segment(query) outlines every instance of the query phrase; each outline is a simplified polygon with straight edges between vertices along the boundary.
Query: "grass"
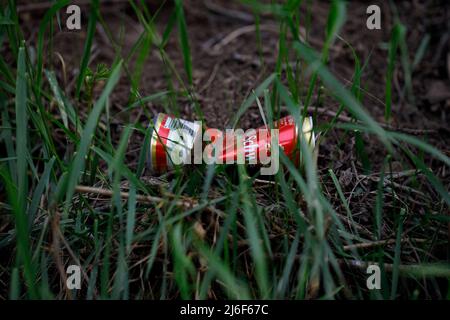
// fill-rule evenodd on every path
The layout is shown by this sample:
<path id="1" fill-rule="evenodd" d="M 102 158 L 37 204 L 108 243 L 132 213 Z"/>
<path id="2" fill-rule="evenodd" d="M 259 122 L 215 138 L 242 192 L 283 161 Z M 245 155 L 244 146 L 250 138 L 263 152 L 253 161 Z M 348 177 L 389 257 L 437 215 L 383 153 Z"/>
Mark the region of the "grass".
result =
<path id="1" fill-rule="evenodd" d="M 80 68 L 80 70 L 77 81 L 76 86 L 76 97 L 79 99 L 82 85 L 85 80 L 88 65 L 91 52 L 91 49 L 95 31 L 97 24 L 97 18 L 99 5 L 99 1 L 93 1 L 87 29 L 87 34 L 84 47 Z"/>
<path id="2" fill-rule="evenodd" d="M 400 37 L 404 36 L 405 31 L 403 25 L 397 24 L 393 27 L 391 39 L 389 45 L 389 54 L 388 69 L 386 83 L 386 97 L 385 120 L 388 121 L 391 116 L 392 100 L 392 81 L 395 64 L 398 45 Z"/>
<path id="3" fill-rule="evenodd" d="M 66 65 L 72 72 L 64 75 L 52 60 L 57 54 L 52 51 L 59 13 L 68 1 L 55 1 L 40 20 L 36 41 L 25 41 L 15 1 L 10 0 L 0 13 L 0 39 L 3 49 L 0 58 L 0 106 L 1 110 L 0 159 L 0 279 L 9 286 L 0 290 L 0 299 L 209 299 L 363 299 L 448 298 L 450 271 L 445 252 L 449 204 L 448 156 L 426 136 L 411 136 L 379 122 L 365 105 L 364 72 L 371 72 L 369 62 L 359 58 L 351 42 L 340 35 L 349 15 L 344 1 L 333 1 L 330 5 L 321 48 L 310 45 L 312 2 L 297 0 L 267 4 L 248 0 L 239 2 L 253 15 L 255 24 L 255 55 L 265 73 L 247 94 L 243 91 L 231 125 L 237 128 L 245 114 L 263 108 L 269 123 L 282 114 L 291 113 L 299 124 L 306 115 L 313 114 L 320 143 L 334 150 L 355 141 L 355 147 L 350 149 L 353 174 L 350 182 L 346 182 L 336 154 L 324 155 L 319 147 L 319 163 L 302 138 L 298 145 L 303 166 L 299 168 L 280 149 L 280 170 L 271 180 L 244 166 L 201 166 L 182 168 L 158 176 L 145 169 L 153 114 L 162 111 L 179 114 L 184 102 L 190 103 L 194 117 L 202 119 L 204 111 L 197 95 L 195 48 L 190 41 L 189 9 L 180 1 L 163 3 L 153 14 L 143 1 L 130 3 L 130 11 L 141 32 L 126 56 L 119 38 L 106 24 L 99 1 L 91 1 L 89 13 L 83 52 L 78 65 Z M 403 100 L 403 92 L 407 92 L 409 102 L 414 103 L 413 78 L 430 45 L 429 35 L 424 36 L 410 64 L 406 29 L 396 17 L 387 48 L 383 111 L 386 123 L 397 117 L 393 105 Z M 350 48 L 353 64 L 351 83 L 343 83 L 332 67 L 333 47 L 340 43 Z M 261 27 L 268 15 L 279 25 L 278 51 L 272 66 L 264 55 L 264 34 Z M 143 79 L 145 64 L 156 57 L 160 59 L 165 77 L 163 90 L 147 93 Z M 110 65 L 97 65 L 92 54 L 100 26 L 111 43 L 114 54 Z M 82 270 L 82 291 L 68 291 L 64 285 L 66 266 L 80 263 Z M 383 271 L 381 290 L 371 291 L 365 287 L 368 263 L 379 263 Z M 127 104 L 118 112 L 111 106 L 120 85 L 127 85 Z M 319 105 L 328 103 L 339 106 L 331 119 L 318 117 Z M 406 78 L 399 89 L 393 86 L 394 71 L 402 71 Z M 72 90 L 60 85 L 67 75 L 75 82 Z M 169 10 L 167 22 L 159 16 L 162 10 Z M 169 53 L 174 38 L 179 48 Z M 160 108 L 148 107 L 150 102 L 157 102 Z M 351 121 L 340 121 L 345 113 Z"/>

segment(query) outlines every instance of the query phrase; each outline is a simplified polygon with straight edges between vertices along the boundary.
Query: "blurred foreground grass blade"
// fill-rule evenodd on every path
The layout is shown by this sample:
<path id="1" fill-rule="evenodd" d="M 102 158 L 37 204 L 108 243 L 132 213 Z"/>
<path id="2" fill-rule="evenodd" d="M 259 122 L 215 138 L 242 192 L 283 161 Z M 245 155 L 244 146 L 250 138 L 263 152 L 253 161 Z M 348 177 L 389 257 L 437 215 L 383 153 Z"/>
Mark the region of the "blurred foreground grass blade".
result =
<path id="1" fill-rule="evenodd" d="M 281 167 L 276 176 L 277 180 L 280 185 L 283 196 L 285 202 L 284 204 L 287 208 L 293 217 L 297 224 L 297 228 L 303 233 L 306 232 L 306 224 L 301 214 L 301 207 L 300 209 L 295 201 L 294 196 L 285 179 L 284 171 Z"/>
<path id="2" fill-rule="evenodd" d="M 336 38 L 339 31 L 343 25 L 346 19 L 346 5 L 345 1 L 339 0 L 333 0 L 331 6 L 327 21 L 326 40 L 326 45 L 324 49 L 328 50 L 331 44 Z M 325 53 L 324 59 L 327 57 L 328 52 Z"/>
<path id="3" fill-rule="evenodd" d="M 187 27 L 184 14 L 183 5 L 183 0 L 175 0 L 175 6 L 177 22 L 180 43 L 183 56 L 184 64 L 185 69 L 188 80 L 189 85 L 191 86 L 193 82 L 192 75 L 192 64 L 191 53 L 189 44 L 189 40 L 187 31 Z"/>
<path id="4" fill-rule="evenodd" d="M 122 64 L 121 60 L 113 69 L 109 78 L 101 95 L 95 104 L 89 116 L 83 131 L 79 144 L 76 155 L 70 167 L 66 192 L 65 212 L 67 212 L 70 206 L 76 185 L 81 174 L 84 168 L 85 158 L 88 152 L 89 147 L 96 129 L 97 123 L 104 108 L 107 100 L 115 86 L 119 80 Z"/>
<path id="5" fill-rule="evenodd" d="M 131 251 L 131 246 L 133 239 L 135 223 L 136 213 L 136 189 L 135 187 L 131 182 L 129 191 L 128 208 L 127 216 L 126 233 L 125 240 L 126 238 L 126 251 L 128 255 Z"/>
<path id="6" fill-rule="evenodd" d="M 125 159 L 125 155 L 130 138 L 131 132 L 131 128 L 128 124 L 124 129 L 112 162 L 109 167 L 110 175 L 113 175 L 112 189 L 113 187 L 112 205 L 114 208 L 113 212 L 119 219 L 120 233 L 114 237 L 119 241 L 118 248 L 117 266 L 116 268 L 112 294 L 112 299 L 127 299 L 129 292 L 129 282 L 128 265 L 126 261 L 129 251 L 127 246 L 129 238 L 129 230 L 128 215 L 127 218 L 125 228 L 125 232 L 122 232 L 123 228 L 122 227 L 124 222 L 123 213 L 122 199 L 120 195 L 121 191 L 121 182 L 122 172 L 121 168 Z M 130 207 L 133 211 L 136 206 L 135 194 L 128 199 Z M 130 187 L 130 191 L 135 189 L 131 182 Z M 111 241 L 108 237 L 107 242 Z M 111 215 L 111 220 L 113 219 L 113 215 Z M 134 220 L 131 225 L 134 226 Z M 131 238 L 132 236 L 132 230 L 131 228 Z"/>
<path id="7" fill-rule="evenodd" d="M 180 294 L 182 299 L 190 299 L 192 291 L 191 288 L 191 284 L 193 281 L 188 278 L 192 279 L 195 273 L 195 269 L 190 257 L 186 254 L 185 250 L 185 246 L 184 242 L 182 238 L 182 226 L 180 222 L 179 224 L 175 225 L 171 233 L 171 240 L 173 257 L 174 271 L 174 276 L 180 290 Z"/>
<path id="8" fill-rule="evenodd" d="M 163 239 L 163 244 L 164 248 L 166 247 L 167 243 L 167 234 L 165 226 L 166 226 L 165 221 L 164 221 L 162 216 L 158 207 L 157 206 L 156 210 L 158 218 L 158 225 L 157 229 L 154 233 L 150 250 L 147 260 L 147 264 L 144 277 L 147 279 L 151 271 L 159 249 L 160 242 L 161 236 Z"/>
<path id="9" fill-rule="evenodd" d="M 20 202 L 19 201 L 20 195 L 16 186 L 12 180 L 5 166 L 1 164 L 0 169 L 0 177 L 6 190 L 7 196 L 13 212 L 15 221 L 15 229 L 17 241 L 17 261 L 18 267 L 23 265 L 23 273 L 29 296 L 32 300 L 38 298 L 38 293 L 36 289 L 36 272 L 32 261 L 31 252 L 30 233 L 28 226 L 28 221 L 25 210 L 25 204 Z M 20 290 L 19 288 L 21 283 L 17 282 L 11 289 L 11 294 L 17 297 Z"/>
<path id="10" fill-rule="evenodd" d="M 288 254 L 286 258 L 286 262 L 284 267 L 281 279 L 278 284 L 277 288 L 277 292 L 278 298 L 284 298 L 286 295 L 286 290 L 288 290 L 289 286 L 289 281 L 297 252 L 298 250 L 298 246 L 299 242 L 300 234 L 297 229 L 297 232 L 294 241 L 292 242 L 291 247 Z"/>
<path id="11" fill-rule="evenodd" d="M 19 49 L 17 61 L 17 72 L 15 101 L 16 123 L 16 147 L 17 163 L 16 168 L 17 172 L 16 183 L 13 182 L 8 171 L 3 164 L 0 168 L 0 174 L 8 196 L 9 201 L 13 211 L 15 220 L 18 254 L 18 260 L 19 265 L 23 265 L 23 273 L 30 298 L 37 298 L 38 294 L 36 288 L 36 275 L 31 256 L 31 246 L 29 238 L 28 218 L 26 214 L 28 187 L 27 167 L 28 149 L 27 100 L 28 94 L 25 55 L 25 49 L 23 45 Z M 13 288 L 12 292 L 18 292 L 18 288 Z"/>
<path id="12" fill-rule="evenodd" d="M 91 52 L 90 53 L 97 22 L 97 18 L 99 7 L 99 0 L 91 0 L 91 6 L 90 15 L 88 24 L 86 40 L 85 41 L 83 53 L 80 68 L 79 74 L 76 85 L 76 98 L 79 99 L 81 88 L 86 74 Z"/>
<path id="13" fill-rule="evenodd" d="M 112 300 L 116 300 L 120 299 L 127 300 L 129 295 L 129 286 L 128 288 L 129 283 L 128 268 L 126 261 L 125 246 L 124 248 L 123 243 L 120 243 L 118 250 L 117 264 L 113 286 L 112 291 Z"/>
<path id="14" fill-rule="evenodd" d="M 223 263 L 226 265 L 230 265 L 228 254 L 229 247 L 228 246 L 228 237 L 230 230 L 232 226 L 236 226 L 237 211 L 237 207 L 239 204 L 239 192 L 234 192 L 230 199 L 230 210 L 228 210 L 226 219 L 222 225 L 219 237 L 214 249 L 212 253 L 219 258 L 223 251 L 224 259 Z M 198 297 L 200 300 L 205 299 L 206 295 L 209 290 L 212 279 L 213 281 L 214 273 L 212 270 L 208 270 L 208 271 L 203 278 L 202 283 L 199 290 Z M 235 242 L 236 240 L 236 235 L 233 235 Z"/>
<path id="15" fill-rule="evenodd" d="M 269 290 L 268 271 L 264 249 L 257 227 L 258 226 L 257 219 L 254 215 L 258 214 L 257 210 L 253 210 L 253 204 L 251 200 L 251 192 L 248 185 L 249 179 L 243 165 L 238 165 L 238 168 L 240 180 L 239 186 L 241 194 L 241 200 L 243 207 L 243 212 L 248 239 L 256 271 L 256 278 L 260 294 L 260 298 L 265 299 L 269 298 L 270 293 Z"/>
<path id="16" fill-rule="evenodd" d="M 27 183 L 27 159 L 28 151 L 27 147 L 28 139 L 27 99 L 28 95 L 27 86 L 27 80 L 25 58 L 25 49 L 22 45 L 19 49 L 17 73 L 16 85 L 15 102 L 16 124 L 16 148 L 17 164 L 16 168 L 17 172 L 18 199 L 19 203 L 25 211 L 25 206 L 26 196 L 28 192 Z"/>
<path id="17" fill-rule="evenodd" d="M 20 282 L 19 271 L 17 267 L 13 267 L 11 273 L 10 288 L 9 299 L 13 300 L 17 300 L 19 299 L 20 291 Z"/>
<path id="18" fill-rule="evenodd" d="M 123 175 L 123 171 L 121 169 L 124 164 L 125 155 L 130 138 L 131 132 L 131 128 L 128 124 L 124 129 L 117 148 L 114 153 L 113 161 L 109 165 L 109 174 L 113 177 L 112 186 L 113 192 L 112 201 L 112 205 L 115 209 L 118 217 L 120 226 L 122 227 L 123 220 L 122 201 L 120 194 L 121 192 L 121 179 Z M 119 233 L 121 244 L 122 242 L 123 234 Z"/>
<path id="19" fill-rule="evenodd" d="M 449 168 L 450 166 L 450 158 L 440 151 L 433 146 L 413 136 L 401 133 L 389 131 L 388 134 L 391 138 L 395 138 L 392 140 L 401 140 L 422 150 L 428 153 L 437 159 L 441 161 L 447 165 Z"/>
<path id="20" fill-rule="evenodd" d="M 228 297 L 232 299 L 247 300 L 251 298 L 248 287 L 243 282 L 238 280 L 233 274 L 225 263 L 222 262 L 218 256 L 214 254 L 208 249 L 201 244 L 197 242 L 197 246 L 201 254 L 207 261 L 208 265 L 208 269 L 215 273 L 218 276 L 226 290 Z"/>

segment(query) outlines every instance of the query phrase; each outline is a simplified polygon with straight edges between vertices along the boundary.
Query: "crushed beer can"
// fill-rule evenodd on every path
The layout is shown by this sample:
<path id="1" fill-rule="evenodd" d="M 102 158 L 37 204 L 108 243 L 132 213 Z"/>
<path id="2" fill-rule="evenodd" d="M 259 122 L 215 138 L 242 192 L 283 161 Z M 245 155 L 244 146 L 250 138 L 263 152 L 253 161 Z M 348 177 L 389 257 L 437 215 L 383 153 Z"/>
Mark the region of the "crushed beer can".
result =
<path id="1" fill-rule="evenodd" d="M 313 129 L 312 117 L 305 117 L 300 129 L 292 116 L 287 116 L 274 122 L 272 131 L 265 126 L 255 129 L 250 129 L 245 132 L 241 131 L 238 135 L 232 130 L 223 131 L 216 129 L 207 129 L 203 135 L 201 122 L 193 122 L 160 113 L 155 118 L 151 139 L 149 157 L 150 168 L 158 172 L 166 171 L 180 164 L 203 163 L 198 161 L 199 149 L 205 163 L 228 164 L 238 163 L 263 166 L 269 164 L 267 160 L 275 157 L 278 164 L 278 148 L 272 148 L 276 142 L 280 149 L 297 165 L 301 165 L 301 154 L 298 147 L 299 139 L 304 138 L 307 145 L 314 151 L 316 139 Z"/>

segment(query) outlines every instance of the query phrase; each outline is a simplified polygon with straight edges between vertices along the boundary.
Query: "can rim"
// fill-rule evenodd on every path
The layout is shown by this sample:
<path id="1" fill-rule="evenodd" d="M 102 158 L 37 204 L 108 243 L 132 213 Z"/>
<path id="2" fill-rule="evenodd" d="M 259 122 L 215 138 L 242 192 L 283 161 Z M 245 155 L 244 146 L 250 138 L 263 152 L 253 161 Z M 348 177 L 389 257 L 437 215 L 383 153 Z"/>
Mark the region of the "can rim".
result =
<path id="1" fill-rule="evenodd" d="M 309 145 L 313 148 L 315 148 L 316 141 L 316 137 L 315 133 L 313 129 L 313 121 L 312 116 L 308 116 L 303 119 L 302 128 L 302 132 L 305 137 L 308 144 Z M 296 121 L 295 124 L 295 135 L 296 139 L 295 143 L 297 144 L 300 136 L 299 133 L 299 126 Z"/>
<path id="2" fill-rule="evenodd" d="M 309 145 L 313 148 L 315 147 L 316 140 L 315 133 L 313 129 L 313 120 L 311 116 L 308 116 L 310 117 L 304 119 L 304 123 L 307 120 L 309 120 L 309 127 L 305 133 L 305 130 L 303 130 L 303 132 L 307 140 Z"/>
<path id="3" fill-rule="evenodd" d="M 159 113 L 155 118 L 152 133 L 150 147 L 150 158 L 149 160 L 151 169 L 154 170 L 158 169 L 158 165 L 156 155 L 156 147 L 158 140 L 159 136 L 158 135 L 159 130 L 166 115 L 162 113 Z"/>

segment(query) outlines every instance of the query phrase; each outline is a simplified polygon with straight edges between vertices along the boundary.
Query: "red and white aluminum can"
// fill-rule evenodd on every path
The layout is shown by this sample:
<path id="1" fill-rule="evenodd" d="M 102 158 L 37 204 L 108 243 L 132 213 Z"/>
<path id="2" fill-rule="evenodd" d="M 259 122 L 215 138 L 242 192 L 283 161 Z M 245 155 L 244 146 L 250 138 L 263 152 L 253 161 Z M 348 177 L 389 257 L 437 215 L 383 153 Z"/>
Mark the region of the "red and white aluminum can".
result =
<path id="1" fill-rule="evenodd" d="M 198 145 L 203 146 L 202 140 L 203 136 L 201 123 L 184 120 L 166 114 L 160 113 L 155 118 L 150 144 L 149 165 L 153 171 L 162 172 L 169 170 L 178 164 L 189 164 L 193 162 L 193 156 L 194 146 Z M 227 164 L 244 162 L 249 164 L 262 165 L 267 163 L 263 160 L 271 156 L 271 146 L 272 142 L 271 131 L 264 127 L 248 130 L 241 136 L 243 144 L 237 143 L 237 134 L 230 136 L 217 129 L 211 129 L 207 131 L 210 143 L 206 144 L 204 153 L 200 147 L 201 156 L 205 155 L 209 163 Z M 274 129 L 278 129 L 278 145 L 291 160 L 297 165 L 301 165 L 301 157 L 297 146 L 300 138 L 304 137 L 313 151 L 315 145 L 312 117 L 305 117 L 300 128 L 292 116 L 287 116 L 274 122 Z M 217 148 L 220 144 L 221 148 Z"/>

